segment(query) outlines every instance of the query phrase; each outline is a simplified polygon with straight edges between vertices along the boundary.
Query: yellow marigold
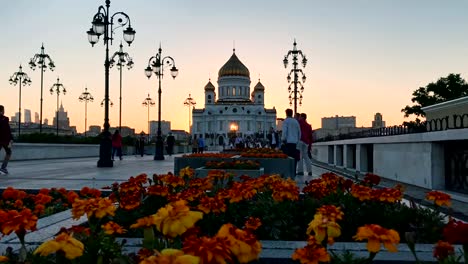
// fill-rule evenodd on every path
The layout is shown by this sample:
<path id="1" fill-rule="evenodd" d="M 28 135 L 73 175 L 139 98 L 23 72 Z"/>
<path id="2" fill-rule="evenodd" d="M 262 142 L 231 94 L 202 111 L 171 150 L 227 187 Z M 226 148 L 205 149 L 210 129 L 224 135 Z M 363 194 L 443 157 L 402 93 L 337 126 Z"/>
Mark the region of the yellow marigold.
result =
<path id="1" fill-rule="evenodd" d="M 0 256 L 0 262 L 5 262 L 9 261 L 9 258 L 5 256 Z"/>
<path id="2" fill-rule="evenodd" d="M 105 233 L 110 235 L 115 234 L 122 234 L 126 232 L 126 231 L 123 227 L 116 223 L 112 221 L 110 221 L 105 224 L 101 226 Z"/>
<path id="3" fill-rule="evenodd" d="M 187 202 L 183 200 L 179 200 L 179 201 L 171 203 L 160 209 L 158 211 L 154 216 L 155 217 L 154 221 L 157 229 L 165 235 L 172 237 L 183 234 L 187 229 L 195 225 L 195 223 L 203 217 L 203 213 L 194 211 L 190 211 L 190 208 L 186 204 Z"/>
<path id="4" fill-rule="evenodd" d="M 353 197 L 357 198 L 361 201 L 364 201 L 372 199 L 371 192 L 372 189 L 366 186 L 357 184 L 354 184 L 351 188 L 351 193 Z"/>
<path id="5" fill-rule="evenodd" d="M 376 253 L 380 251 L 381 245 L 382 242 L 389 252 L 398 252 L 397 247 L 396 247 L 400 240 L 399 233 L 392 229 L 386 229 L 378 225 L 374 224 L 369 224 L 371 225 L 366 225 L 359 227 L 357 233 L 353 238 L 359 241 L 366 239 L 368 240 L 367 247 L 368 251 L 371 252 Z"/>
<path id="6" fill-rule="evenodd" d="M 426 194 L 426 200 L 433 201 L 436 205 L 441 206 L 445 205 L 448 207 L 452 206 L 451 205 L 451 196 L 448 194 L 442 192 L 436 191 L 431 191 Z"/>
<path id="7" fill-rule="evenodd" d="M 150 215 L 150 216 L 139 218 L 137 221 L 137 223 L 131 225 L 130 228 L 144 228 L 151 227 L 155 225 L 156 225 L 155 216 L 156 215 Z"/>
<path id="8" fill-rule="evenodd" d="M 319 213 L 328 218 L 330 222 L 331 221 L 335 222 L 338 220 L 343 220 L 344 213 L 341 211 L 340 207 L 337 207 L 333 205 L 324 205 L 317 209 L 317 213 Z"/>
<path id="9" fill-rule="evenodd" d="M 320 243 L 326 238 L 329 245 L 334 244 L 334 238 L 341 236 L 341 228 L 336 222 L 332 221 L 328 218 L 319 213 L 316 213 L 313 220 L 309 224 L 307 231 L 307 234 L 311 235 L 312 230 L 314 232 L 315 236 L 314 236 L 318 243 Z"/>
<path id="10" fill-rule="evenodd" d="M 183 251 L 175 249 L 163 249 L 160 254 L 159 252 L 156 256 L 151 256 L 147 258 L 140 262 L 140 264 L 197 264 L 201 261 L 200 260 L 199 258 L 191 255 L 186 255 Z"/>
<path id="11" fill-rule="evenodd" d="M 47 256 L 58 251 L 64 252 L 66 258 L 71 260 L 83 255 L 84 247 L 83 243 L 64 232 L 60 233 L 54 240 L 47 241 L 40 245 L 34 252 L 34 254 L 39 254 L 42 256 Z"/>
<path id="12" fill-rule="evenodd" d="M 256 239 L 254 235 L 249 232 L 242 230 L 237 228 L 231 224 L 224 224 L 218 232 L 216 236 L 221 237 L 225 237 L 229 240 L 230 244 L 229 248 L 236 257 L 239 263 L 248 263 L 252 261 L 257 260 L 261 251 L 261 243 Z"/>
<path id="13" fill-rule="evenodd" d="M 304 248 L 296 249 L 292 256 L 293 261 L 294 260 L 299 260 L 301 264 L 317 264 L 325 262 L 330 262 L 331 259 L 330 256 L 325 248 L 316 242 L 316 238 L 310 237 L 309 242 Z"/>
<path id="14" fill-rule="evenodd" d="M 189 167 L 188 165 L 187 167 L 183 168 L 179 171 L 179 176 L 182 177 L 192 178 L 195 174 L 195 170 L 194 169 Z"/>

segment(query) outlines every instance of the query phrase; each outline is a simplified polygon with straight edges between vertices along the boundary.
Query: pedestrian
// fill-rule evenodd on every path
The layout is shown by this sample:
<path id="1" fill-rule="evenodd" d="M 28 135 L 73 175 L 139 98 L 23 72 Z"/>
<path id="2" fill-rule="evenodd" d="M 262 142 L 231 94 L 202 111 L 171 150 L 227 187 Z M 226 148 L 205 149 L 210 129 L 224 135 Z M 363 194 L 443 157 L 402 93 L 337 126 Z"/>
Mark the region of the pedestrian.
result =
<path id="1" fill-rule="evenodd" d="M 114 134 L 112 136 L 112 160 L 114 160 L 114 157 L 117 151 L 117 155 L 121 161 L 122 159 L 122 137 L 120 134 L 119 130 L 115 130 Z"/>
<path id="2" fill-rule="evenodd" d="M 167 138 L 166 137 L 167 147 L 167 152 L 170 157 L 173 153 L 173 149 L 175 144 L 175 138 L 170 131 Z"/>
<path id="3" fill-rule="evenodd" d="M 309 157 L 308 153 L 311 147 L 312 141 L 312 129 L 311 125 L 307 121 L 307 113 L 300 113 L 299 123 L 301 131 L 301 136 L 300 140 L 298 144 L 298 148 L 300 152 L 300 158 L 298 163 L 297 174 L 300 175 L 304 175 L 304 164 L 309 176 L 313 175 L 312 174 L 312 169 L 311 160 Z"/>
<path id="4" fill-rule="evenodd" d="M 197 136 L 195 135 L 193 136 L 192 145 L 192 152 L 193 154 L 198 152 L 198 143 Z"/>
<path id="5" fill-rule="evenodd" d="M 205 146 L 205 142 L 203 136 L 204 135 L 200 135 L 200 137 L 198 139 L 198 153 L 203 153 L 204 151 Z"/>
<path id="6" fill-rule="evenodd" d="M 145 141 L 145 137 L 143 132 L 142 134 L 141 132 L 140 137 L 138 141 L 138 144 L 139 152 L 142 158 L 144 155 Z"/>
<path id="7" fill-rule="evenodd" d="M 4 116 L 4 106 L 0 104 L 0 151 L 2 148 L 4 149 L 6 154 L 5 154 L 3 162 L 0 169 L 0 172 L 7 174 L 8 174 L 7 166 L 11 156 L 12 151 L 11 150 L 13 141 L 13 137 L 12 135 L 8 117 Z"/>
<path id="8" fill-rule="evenodd" d="M 292 109 L 287 108 L 285 112 L 286 114 L 286 118 L 283 122 L 282 129 L 282 134 L 281 139 L 283 143 L 282 149 L 284 153 L 290 157 L 294 158 L 295 162 L 294 168 L 296 168 L 300 153 L 297 149 L 297 145 L 301 137 L 301 132 L 299 122 L 293 118 L 293 113 Z"/>
<path id="9" fill-rule="evenodd" d="M 267 137 L 269 141 L 269 144 L 272 149 L 276 149 L 278 147 L 279 143 L 279 136 L 277 132 L 277 130 L 276 132 L 272 126 L 270 129 L 269 135 L 268 133 Z"/>

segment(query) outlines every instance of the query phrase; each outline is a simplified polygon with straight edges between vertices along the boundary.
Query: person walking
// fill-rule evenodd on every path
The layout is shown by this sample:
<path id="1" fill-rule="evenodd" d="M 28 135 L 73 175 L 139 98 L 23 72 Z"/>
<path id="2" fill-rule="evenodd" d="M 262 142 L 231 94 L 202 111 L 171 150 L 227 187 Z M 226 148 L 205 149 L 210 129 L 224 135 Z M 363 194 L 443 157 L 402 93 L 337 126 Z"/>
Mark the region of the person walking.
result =
<path id="1" fill-rule="evenodd" d="M 195 135 L 193 136 L 192 145 L 192 152 L 193 154 L 198 152 L 198 146 L 199 148 L 198 143 L 197 136 Z"/>
<path id="2" fill-rule="evenodd" d="M 175 138 L 172 134 L 170 131 L 166 140 L 167 144 L 167 152 L 170 157 L 173 153 L 173 149 L 175 144 Z"/>
<path id="3" fill-rule="evenodd" d="M 13 141 L 13 137 L 12 135 L 8 117 L 4 116 L 4 106 L 0 104 L 0 152 L 2 148 L 4 149 L 6 154 L 5 154 L 3 162 L 0 169 L 0 172 L 7 174 L 8 174 L 7 166 L 11 156 L 12 152 L 11 150 Z"/>
<path id="4" fill-rule="evenodd" d="M 144 156 L 145 140 L 145 136 L 143 132 L 139 135 L 141 136 L 137 139 L 137 154 L 140 154 L 141 158 L 142 157 Z"/>
<path id="5" fill-rule="evenodd" d="M 298 162 L 297 175 L 304 175 L 304 164 L 309 176 L 313 175 L 312 174 L 312 169 L 311 160 L 309 157 L 308 152 L 310 149 L 312 142 L 312 129 L 311 125 L 307 121 L 307 113 L 300 113 L 299 123 L 301 131 L 301 137 L 298 143 L 298 148 L 300 152 L 300 158 Z"/>
<path id="6" fill-rule="evenodd" d="M 204 135 L 200 135 L 199 139 L 198 140 L 198 153 L 203 153 L 204 151 L 205 146 L 205 142 L 203 136 Z"/>
<path id="7" fill-rule="evenodd" d="M 282 149 L 284 153 L 290 157 L 294 158 L 295 162 L 295 170 L 297 166 L 297 162 L 299 159 L 299 154 L 297 149 L 297 145 L 301 137 L 301 132 L 299 122 L 293 118 L 293 113 L 292 109 L 287 108 L 285 112 L 286 114 L 286 118 L 283 122 L 281 139 L 283 143 Z"/>
<path id="8" fill-rule="evenodd" d="M 279 143 L 279 136 L 277 132 L 277 130 L 276 132 L 272 126 L 270 129 L 269 135 L 268 133 L 267 137 L 269 141 L 269 144 L 272 149 L 276 149 L 278 147 Z"/>
<path id="9" fill-rule="evenodd" d="M 112 160 L 114 160 L 115 153 L 117 152 L 117 156 L 122 160 L 122 137 L 120 134 L 119 130 L 115 130 L 114 134 L 112 136 Z"/>

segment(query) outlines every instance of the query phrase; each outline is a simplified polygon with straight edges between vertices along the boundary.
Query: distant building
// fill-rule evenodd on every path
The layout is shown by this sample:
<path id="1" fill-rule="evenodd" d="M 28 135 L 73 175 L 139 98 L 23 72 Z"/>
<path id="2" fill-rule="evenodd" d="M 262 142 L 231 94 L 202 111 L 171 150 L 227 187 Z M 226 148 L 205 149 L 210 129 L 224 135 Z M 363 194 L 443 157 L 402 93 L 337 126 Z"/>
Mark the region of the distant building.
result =
<path id="1" fill-rule="evenodd" d="M 36 112 L 35 111 L 34 119 L 34 123 L 39 124 L 40 122 L 39 118 L 39 114 Z"/>
<path id="2" fill-rule="evenodd" d="M 46 117 L 44 120 L 44 125 L 48 125 L 49 121 Z"/>
<path id="3" fill-rule="evenodd" d="M 374 116 L 374 121 L 372 121 L 372 128 L 380 128 L 385 127 L 385 121 L 383 121 L 382 114 L 378 113 L 377 112 Z"/>
<path id="4" fill-rule="evenodd" d="M 163 137 L 167 136 L 167 135 L 171 130 L 171 123 L 172 122 L 168 121 L 161 120 L 161 132 Z M 150 138 L 153 138 L 157 136 L 158 125 L 158 121 L 150 121 Z"/>
<path id="5" fill-rule="evenodd" d="M 101 127 L 97 125 L 91 125 L 90 127 L 89 125 L 89 130 L 87 132 L 87 136 L 96 136 L 100 134 L 101 132 Z"/>
<path id="6" fill-rule="evenodd" d="M 276 119 L 277 123 L 276 121 L 276 126 L 278 131 L 282 131 L 282 126 L 284 119 L 285 118 L 278 118 Z"/>
<path id="7" fill-rule="evenodd" d="M 24 121 L 21 121 L 25 123 L 30 123 L 32 122 L 31 115 L 31 110 L 29 109 L 25 109 L 24 112 Z"/>
<path id="8" fill-rule="evenodd" d="M 356 117 L 354 116 L 340 116 L 336 115 L 335 117 L 325 117 L 321 119 L 322 125 L 321 129 L 335 129 L 348 128 L 352 128 L 356 127 Z"/>
<path id="9" fill-rule="evenodd" d="M 120 133 L 122 137 L 131 136 L 135 136 L 135 129 L 126 126 L 122 126 L 121 129 Z M 112 133 L 113 133 L 120 128 L 118 127 L 112 127 L 108 130 Z"/>
<path id="10" fill-rule="evenodd" d="M 59 113 L 55 112 L 55 116 L 53 120 L 53 126 L 57 127 L 57 115 L 58 117 L 58 125 L 59 129 L 69 129 L 70 127 L 70 122 L 68 116 L 68 112 L 65 111 L 63 107 L 62 102 L 59 108 L 58 112 Z"/>
<path id="11" fill-rule="evenodd" d="M 19 112 L 15 112 L 15 115 L 10 118 L 10 121 L 15 122 L 19 122 Z"/>
<path id="12" fill-rule="evenodd" d="M 176 141 L 180 141 L 186 143 L 188 143 L 188 139 L 190 136 L 191 135 L 187 132 L 183 130 L 171 130 L 171 132 L 173 135 Z"/>

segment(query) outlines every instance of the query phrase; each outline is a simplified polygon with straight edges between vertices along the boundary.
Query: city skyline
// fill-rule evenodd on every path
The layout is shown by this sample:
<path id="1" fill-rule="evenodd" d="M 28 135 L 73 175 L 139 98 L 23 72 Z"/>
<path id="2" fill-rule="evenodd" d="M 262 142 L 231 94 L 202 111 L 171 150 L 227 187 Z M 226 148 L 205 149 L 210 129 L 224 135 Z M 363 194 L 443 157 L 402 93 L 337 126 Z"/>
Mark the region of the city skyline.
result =
<path id="1" fill-rule="evenodd" d="M 216 85 L 219 69 L 230 57 L 234 47 L 238 58 L 250 69 L 251 90 L 259 78 L 265 87 L 265 108 L 275 107 L 279 118 L 284 117 L 284 109 L 289 108 L 287 75 L 290 70 L 284 68 L 282 61 L 296 38 L 298 47 L 308 58 L 303 104 L 298 110 L 307 114 L 314 128 L 320 128 L 321 117 L 340 116 L 356 116 L 356 126 L 370 127 L 375 113 L 380 112 L 388 125 L 398 125 L 406 120 L 400 110 L 410 104 L 413 91 L 451 73 L 459 73 L 467 79 L 468 57 L 468 20 L 463 11 L 468 9 L 468 2 L 460 1 L 443 2 L 437 1 L 352 1 L 299 1 L 290 7 L 281 1 L 238 1 L 230 7 L 219 1 L 173 1 L 166 3 L 138 0 L 134 1 L 112 0 L 111 13 L 122 11 L 129 15 L 136 33 L 135 40 L 129 48 L 124 42 L 124 51 L 129 53 L 135 63 L 132 70 L 123 69 L 123 100 L 122 125 L 132 127 L 137 131 L 147 131 L 146 109 L 140 103 L 149 93 L 156 96 L 157 78 L 147 79 L 144 73 L 149 57 L 154 56 L 160 43 L 164 54 L 173 57 L 179 70 L 179 76 L 173 81 L 168 71 L 162 82 L 162 120 L 171 121 L 172 128 L 187 130 L 189 120 L 183 102 L 191 94 L 199 106 L 203 105 L 204 92 L 203 88 L 210 78 Z M 11 116 L 18 111 L 18 87 L 9 85 L 8 79 L 20 64 L 32 80 L 31 86 L 24 86 L 22 92 L 22 108 L 39 113 L 40 81 L 40 70 L 30 70 L 28 63 L 44 42 L 45 51 L 55 61 L 55 71 L 44 71 L 44 118 L 53 119 L 55 111 L 55 97 L 47 92 L 58 76 L 67 88 L 67 94 L 60 97 L 69 114 L 71 124 L 76 125 L 79 132 L 84 132 L 84 105 L 77 100 L 86 87 L 96 100 L 88 105 L 88 125 L 103 125 L 104 110 L 100 103 L 104 97 L 104 48 L 101 40 L 93 47 L 88 43 L 86 32 L 91 26 L 92 17 L 104 0 L 71 2 L 64 6 L 62 1 L 52 0 L 43 3 L 27 0 L 6 2 L 0 13 L 10 27 L 6 28 L 8 40 L 0 44 L 5 52 L 0 74 L 2 99 L 0 103 L 6 107 L 6 116 Z M 119 75 L 116 67 L 110 69 L 110 97 L 114 104 L 110 109 L 110 126 L 118 126 L 118 103 Z M 122 35 L 121 29 L 116 29 L 110 55 L 118 50 Z M 151 120 L 157 120 L 157 107 L 151 109 Z"/>

